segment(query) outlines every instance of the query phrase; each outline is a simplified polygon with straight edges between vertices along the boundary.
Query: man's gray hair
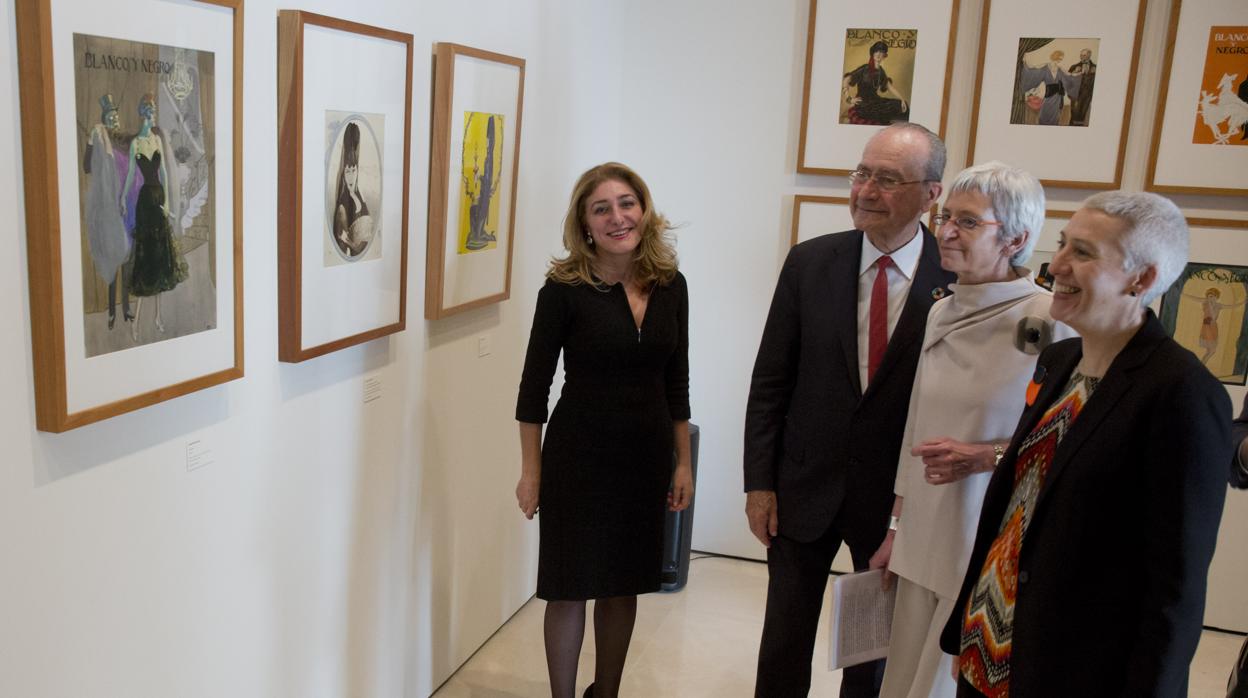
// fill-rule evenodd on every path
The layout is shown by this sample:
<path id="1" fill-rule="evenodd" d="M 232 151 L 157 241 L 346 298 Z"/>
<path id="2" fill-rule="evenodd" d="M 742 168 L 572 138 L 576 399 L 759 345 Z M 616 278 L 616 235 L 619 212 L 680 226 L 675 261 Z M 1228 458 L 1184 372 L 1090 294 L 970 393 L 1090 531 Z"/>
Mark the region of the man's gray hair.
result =
<path id="1" fill-rule="evenodd" d="M 1146 306 L 1169 289 L 1187 264 L 1189 252 L 1189 229 L 1183 214 L 1173 202 L 1157 194 L 1142 192 L 1111 191 L 1094 194 L 1083 203 L 1083 207 L 1099 211 L 1124 221 L 1129 226 L 1120 241 L 1124 254 L 1124 270 L 1130 272 L 1140 271 L 1147 266 L 1156 267 L 1156 282 L 1141 296 L 1141 303 Z"/>
<path id="2" fill-rule="evenodd" d="M 896 122 L 882 129 L 878 134 L 890 130 L 901 130 L 915 132 L 927 140 L 929 148 L 928 157 L 924 167 L 924 180 L 939 182 L 943 179 L 943 175 L 946 165 L 946 146 L 940 137 L 929 129 L 915 122 Z"/>
<path id="3" fill-rule="evenodd" d="M 1010 258 L 1010 264 L 1014 266 L 1022 265 L 1030 258 L 1038 240 L 1045 218 L 1045 192 L 1039 181 L 1027 171 L 996 161 L 992 161 L 965 169 L 956 176 L 949 189 L 949 196 L 959 193 L 978 193 L 989 199 L 996 219 L 1001 224 L 998 228 L 998 239 L 1005 244 L 1013 244 L 1026 235 L 1027 240 L 1023 247 Z"/>

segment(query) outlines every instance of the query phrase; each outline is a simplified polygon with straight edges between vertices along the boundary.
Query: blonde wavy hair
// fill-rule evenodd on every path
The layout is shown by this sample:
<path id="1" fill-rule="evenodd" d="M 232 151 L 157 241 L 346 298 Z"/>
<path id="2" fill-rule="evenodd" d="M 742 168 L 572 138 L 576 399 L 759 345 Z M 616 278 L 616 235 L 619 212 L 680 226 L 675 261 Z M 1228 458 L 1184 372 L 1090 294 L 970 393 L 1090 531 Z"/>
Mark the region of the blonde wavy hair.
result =
<path id="1" fill-rule="evenodd" d="M 581 175 L 573 189 L 563 226 L 563 243 L 568 252 L 565 257 L 552 259 L 547 277 L 558 282 L 574 285 L 582 283 L 593 285 L 602 283 L 594 277 L 594 267 L 597 256 L 595 248 L 587 242 L 588 228 L 586 220 L 588 198 L 601 183 L 608 181 L 618 181 L 630 187 L 638 197 L 643 213 L 640 223 L 641 237 L 633 262 L 633 279 L 643 286 L 656 282 L 665 285 L 674 278 L 678 267 L 676 253 L 668 232 L 672 227 L 666 217 L 655 211 L 650 191 L 642 178 L 627 166 L 617 162 L 607 162 L 591 168 Z"/>

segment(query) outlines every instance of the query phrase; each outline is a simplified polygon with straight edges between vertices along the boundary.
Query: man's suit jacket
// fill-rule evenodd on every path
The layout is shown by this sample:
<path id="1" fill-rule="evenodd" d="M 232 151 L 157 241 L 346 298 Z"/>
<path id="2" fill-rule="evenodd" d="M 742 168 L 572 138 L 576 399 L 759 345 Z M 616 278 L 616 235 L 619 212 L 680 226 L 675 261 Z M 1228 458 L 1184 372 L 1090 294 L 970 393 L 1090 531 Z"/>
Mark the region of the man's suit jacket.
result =
<path id="1" fill-rule="evenodd" d="M 774 490 L 777 495 L 780 533 L 801 542 L 817 539 L 836 519 L 841 535 L 853 545 L 876 546 L 884 535 L 893 499 L 893 486 L 904 424 L 928 310 L 955 277 L 941 269 L 935 237 L 922 227 L 923 246 L 910 291 L 876 375 L 864 393 L 859 378 L 857 311 L 859 270 L 865 233 L 857 230 L 822 236 L 799 244 L 790 251 L 779 278 L 756 359 L 746 414 L 744 456 L 745 490 Z"/>
<path id="2" fill-rule="evenodd" d="M 1020 549 L 1012 635 L 1010 693 L 1013 698 L 1068 696 L 1186 696 L 1189 667 L 1201 633 L 1208 566 L 1212 557 L 1226 491 L 1226 464 L 1230 457 L 1231 404 L 1224 388 L 1191 353 L 1169 338 L 1150 310 L 1146 322 L 1116 358 L 1056 449 Z M 1036 377 L 1042 379 L 1038 396 L 1023 413 L 1011 443 L 989 484 L 967 575 L 940 642 L 945 653 L 957 654 L 966 606 L 1012 497 L 1018 447 L 1065 387 L 1082 354 L 1080 339 L 1051 344 L 1039 357 Z"/>

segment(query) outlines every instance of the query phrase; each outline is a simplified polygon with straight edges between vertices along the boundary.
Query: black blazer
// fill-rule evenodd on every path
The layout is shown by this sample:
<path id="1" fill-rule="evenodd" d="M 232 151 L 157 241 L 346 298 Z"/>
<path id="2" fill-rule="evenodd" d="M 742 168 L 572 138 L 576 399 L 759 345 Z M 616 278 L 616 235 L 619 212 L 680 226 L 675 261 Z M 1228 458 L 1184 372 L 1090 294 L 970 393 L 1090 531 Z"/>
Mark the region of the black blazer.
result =
<path id="1" fill-rule="evenodd" d="M 877 546 L 884 535 L 893 499 L 893 486 L 910 395 L 929 308 L 954 277 L 940 268 L 939 253 L 934 237 L 922 227 L 923 248 L 909 294 L 877 373 L 864 395 L 859 379 L 857 313 L 858 279 L 864 234 L 857 230 L 822 236 L 799 244 L 790 251 L 780 274 L 754 367 L 746 413 L 744 441 L 744 490 L 772 490 L 777 493 L 779 529 L 786 537 L 811 542 L 827 530 L 834 518 L 850 545 Z"/>
<path id="2" fill-rule="evenodd" d="M 1010 694 L 1013 698 L 1186 696 L 1189 668 L 1201 633 L 1208 567 L 1212 558 L 1226 492 L 1226 464 L 1230 457 L 1230 401 L 1224 388 L 1192 354 L 1169 338 L 1150 310 L 1145 323 L 1118 356 L 1058 446 L 1021 546 L 1012 640 Z M 1013 489 L 1018 446 L 1061 393 L 1081 356 L 1081 340 L 1072 339 L 1050 345 L 1038 358 L 1037 377 L 1044 376 L 1036 401 L 1023 412 L 1011 444 L 988 486 L 967 576 L 940 641 L 943 651 L 957 655 L 966 604 L 1004 517 Z"/>

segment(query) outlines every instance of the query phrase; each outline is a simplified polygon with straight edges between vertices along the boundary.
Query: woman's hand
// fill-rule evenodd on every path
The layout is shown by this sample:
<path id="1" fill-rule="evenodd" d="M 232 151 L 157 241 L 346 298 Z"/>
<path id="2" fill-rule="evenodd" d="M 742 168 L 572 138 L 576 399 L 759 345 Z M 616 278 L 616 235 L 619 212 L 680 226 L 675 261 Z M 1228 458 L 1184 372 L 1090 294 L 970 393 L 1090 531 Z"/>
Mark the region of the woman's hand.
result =
<path id="1" fill-rule="evenodd" d="M 667 497 L 668 510 L 673 512 L 685 510 L 690 505 L 693 494 L 693 481 L 691 468 L 688 464 L 677 465 L 673 475 L 672 486 Z"/>
<path id="2" fill-rule="evenodd" d="M 961 480 L 972 474 L 980 472 L 989 472 L 995 467 L 995 454 L 992 444 L 974 444 L 959 441 L 945 437 L 927 440 L 911 450 L 911 455 L 921 457 L 925 467 L 925 480 L 930 484 L 944 485 Z"/>
<path id="3" fill-rule="evenodd" d="M 889 570 L 889 565 L 891 561 L 891 553 L 896 531 L 889 530 L 880 546 L 868 561 L 868 570 L 882 569 L 883 573 L 881 581 L 881 588 L 886 591 L 891 587 L 896 575 Z"/>
<path id="4" fill-rule="evenodd" d="M 531 520 L 538 509 L 539 501 L 539 490 L 540 480 L 539 476 L 526 474 L 521 477 L 516 487 L 516 495 L 519 507 L 526 518 Z"/>

